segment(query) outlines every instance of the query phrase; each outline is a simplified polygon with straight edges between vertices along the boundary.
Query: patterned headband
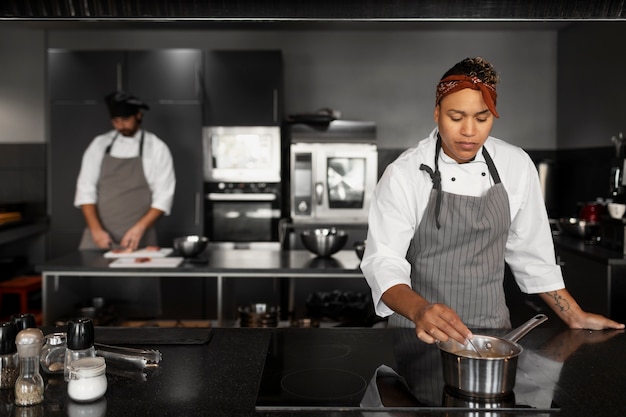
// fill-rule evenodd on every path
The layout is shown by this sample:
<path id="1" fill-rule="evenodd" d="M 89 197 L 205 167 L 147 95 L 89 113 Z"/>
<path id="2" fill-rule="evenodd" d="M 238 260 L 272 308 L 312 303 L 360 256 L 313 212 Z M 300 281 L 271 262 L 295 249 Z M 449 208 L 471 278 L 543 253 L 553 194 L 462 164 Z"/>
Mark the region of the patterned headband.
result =
<path id="1" fill-rule="evenodd" d="M 451 75 L 444 78 L 438 83 L 436 93 L 436 104 L 439 104 L 442 98 L 457 91 L 468 88 L 481 91 L 484 100 L 488 108 L 495 118 L 500 118 L 496 110 L 496 101 L 497 95 L 495 85 L 483 83 L 479 78 L 462 75 Z"/>

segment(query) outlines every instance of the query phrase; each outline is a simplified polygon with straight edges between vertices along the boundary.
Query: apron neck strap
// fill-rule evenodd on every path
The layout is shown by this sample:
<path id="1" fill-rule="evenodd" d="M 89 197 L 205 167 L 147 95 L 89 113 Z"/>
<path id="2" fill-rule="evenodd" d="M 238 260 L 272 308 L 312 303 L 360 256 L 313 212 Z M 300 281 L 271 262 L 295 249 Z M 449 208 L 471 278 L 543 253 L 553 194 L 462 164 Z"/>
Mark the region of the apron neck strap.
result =
<path id="1" fill-rule="evenodd" d="M 117 131 L 110 143 L 107 147 L 105 151 L 105 154 L 110 154 L 111 149 L 113 145 L 119 134 Z"/>
<path id="2" fill-rule="evenodd" d="M 436 193 L 435 220 L 437 229 L 440 229 L 441 225 L 439 220 L 441 208 L 442 195 L 441 180 L 441 176 L 438 165 L 438 159 L 439 153 L 441 149 L 441 138 L 438 132 L 435 153 L 435 158 L 434 162 L 435 170 L 433 171 L 428 165 L 422 164 L 420 166 L 420 170 L 426 171 L 429 175 L 433 183 L 433 188 Z"/>
<path id="3" fill-rule="evenodd" d="M 142 157 L 144 140 L 144 134 L 145 132 L 142 128 L 141 132 L 139 148 L 139 157 Z M 110 143 L 107 147 L 105 151 L 105 154 L 110 154 L 111 149 L 113 145 L 119 134 L 119 132 L 116 132 L 115 136 L 113 138 Z"/>
<path id="4" fill-rule="evenodd" d="M 440 215 L 442 197 L 441 176 L 438 164 L 439 154 L 441 150 L 441 138 L 438 132 L 437 137 L 435 152 L 434 165 L 435 169 L 434 170 L 427 165 L 423 164 L 420 165 L 420 169 L 428 173 L 433 183 L 433 188 L 436 192 L 435 219 L 437 230 L 441 227 L 439 219 Z M 490 174 L 493 179 L 495 184 L 499 184 L 501 180 L 493 161 L 483 144 L 482 152 Z"/>

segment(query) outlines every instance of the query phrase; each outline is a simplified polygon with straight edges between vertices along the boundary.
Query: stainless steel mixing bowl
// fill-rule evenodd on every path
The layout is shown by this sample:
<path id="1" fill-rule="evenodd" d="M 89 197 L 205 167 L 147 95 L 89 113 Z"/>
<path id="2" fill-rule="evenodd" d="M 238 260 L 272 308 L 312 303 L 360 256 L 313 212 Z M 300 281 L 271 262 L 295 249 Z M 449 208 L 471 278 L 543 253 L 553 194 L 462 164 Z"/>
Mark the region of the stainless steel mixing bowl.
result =
<path id="1" fill-rule="evenodd" d="M 204 251 L 208 243 L 208 238 L 203 236 L 193 235 L 189 235 L 191 236 L 186 236 L 175 238 L 173 242 L 173 246 L 176 251 L 180 253 L 183 257 L 187 258 L 191 258 L 196 256 Z"/>
<path id="2" fill-rule="evenodd" d="M 303 245 L 310 251 L 319 256 L 324 257 L 330 256 L 343 248 L 347 242 L 348 237 L 348 233 L 343 230 L 332 228 L 316 228 L 302 231 L 300 234 Z"/>

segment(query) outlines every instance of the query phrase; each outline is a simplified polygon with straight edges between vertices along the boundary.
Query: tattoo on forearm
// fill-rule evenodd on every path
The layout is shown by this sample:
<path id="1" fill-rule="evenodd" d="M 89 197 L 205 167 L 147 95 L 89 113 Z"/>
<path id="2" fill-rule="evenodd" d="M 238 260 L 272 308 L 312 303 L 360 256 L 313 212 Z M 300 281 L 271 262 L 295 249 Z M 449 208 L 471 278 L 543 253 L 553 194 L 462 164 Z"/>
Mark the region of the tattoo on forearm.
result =
<path id="1" fill-rule="evenodd" d="M 558 294 L 557 291 L 553 291 L 546 294 L 554 300 L 554 305 L 562 312 L 568 311 L 570 307 L 570 306 L 567 300 Z"/>

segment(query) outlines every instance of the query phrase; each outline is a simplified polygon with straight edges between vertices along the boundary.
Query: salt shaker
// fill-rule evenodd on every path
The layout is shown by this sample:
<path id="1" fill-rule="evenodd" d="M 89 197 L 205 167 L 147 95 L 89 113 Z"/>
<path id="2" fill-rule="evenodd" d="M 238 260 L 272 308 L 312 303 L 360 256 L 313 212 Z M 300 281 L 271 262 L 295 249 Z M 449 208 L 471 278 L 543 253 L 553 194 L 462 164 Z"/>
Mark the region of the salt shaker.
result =
<path id="1" fill-rule="evenodd" d="M 84 358 L 95 357 L 96 353 L 94 346 L 94 327 L 92 319 L 82 318 L 73 321 L 69 321 L 67 327 L 67 346 L 64 361 L 64 377 L 65 381 L 69 381 L 69 376 L 70 366 L 73 361 Z"/>
<path id="2" fill-rule="evenodd" d="M 19 374 L 19 358 L 15 342 L 18 331 L 14 323 L 10 322 L 5 322 L 0 324 L 0 389 L 12 389 Z"/>
<path id="3" fill-rule="evenodd" d="M 90 402 L 100 399 L 105 393 L 107 389 L 106 366 L 104 357 L 87 357 L 72 361 L 70 365 L 70 378 L 68 384 L 68 394 L 71 399 L 80 402 Z"/>
<path id="4" fill-rule="evenodd" d="M 67 344 L 66 341 L 66 333 L 59 332 L 57 333 L 52 333 L 45 336 L 45 341 L 40 354 L 40 363 L 43 370 L 49 374 L 62 374 L 64 371 L 64 364 Z"/>
<path id="5" fill-rule="evenodd" d="M 20 367 L 20 373 L 15 383 L 15 404 L 21 406 L 26 406 L 35 405 L 43 402 L 44 396 L 44 382 L 39 372 L 39 357 L 44 337 L 42 331 L 36 328 L 29 328 L 19 332 L 16 337 L 16 344 L 19 357 Z"/>

